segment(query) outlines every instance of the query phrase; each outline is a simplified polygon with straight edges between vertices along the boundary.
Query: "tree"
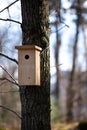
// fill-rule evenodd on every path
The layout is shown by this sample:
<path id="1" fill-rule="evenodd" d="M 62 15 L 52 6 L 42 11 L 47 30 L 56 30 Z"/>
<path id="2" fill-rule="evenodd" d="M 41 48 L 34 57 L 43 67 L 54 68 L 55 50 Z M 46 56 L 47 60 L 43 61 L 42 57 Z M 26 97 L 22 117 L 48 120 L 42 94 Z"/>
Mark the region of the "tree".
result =
<path id="1" fill-rule="evenodd" d="M 46 0 L 21 0 L 22 16 L 22 26 L 23 40 L 22 44 L 25 45 L 37 45 L 42 48 L 41 57 L 41 85 L 40 87 L 32 86 L 33 87 L 27 86 L 20 86 L 20 90 L 21 108 L 22 109 L 21 112 L 22 116 L 21 127 L 22 130 L 48 130 L 52 129 L 50 127 L 50 73 L 49 50 L 49 16 L 48 1 Z"/>
<path id="2" fill-rule="evenodd" d="M 81 18 L 81 15 L 78 14 L 81 13 L 81 10 L 78 9 L 76 10 L 78 19 L 77 18 L 76 29 L 75 42 L 73 48 L 73 59 L 72 63 L 73 61 L 72 68 L 69 80 L 69 86 L 67 88 L 67 92 L 68 96 L 67 101 L 67 121 L 71 121 L 73 119 L 73 115 L 72 111 L 73 103 L 72 97 L 74 96 L 73 87 L 74 76 L 76 67 L 76 63 L 77 53 L 77 46 L 78 42 L 79 28 L 82 16 Z M 79 0 L 77 4 L 79 5 L 79 3 L 80 5 Z"/>

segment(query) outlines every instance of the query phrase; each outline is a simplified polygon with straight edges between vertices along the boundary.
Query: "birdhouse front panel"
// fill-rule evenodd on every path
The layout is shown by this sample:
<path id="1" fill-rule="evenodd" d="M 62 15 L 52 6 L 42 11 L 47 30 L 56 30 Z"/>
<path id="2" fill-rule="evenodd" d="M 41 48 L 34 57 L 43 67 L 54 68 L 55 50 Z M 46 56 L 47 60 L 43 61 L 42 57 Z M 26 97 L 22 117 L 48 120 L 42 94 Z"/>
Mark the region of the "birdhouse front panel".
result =
<path id="1" fill-rule="evenodd" d="M 28 85 L 32 85 L 32 83 L 35 84 L 34 81 L 35 83 L 35 52 L 26 50 L 27 51 L 19 51 L 19 66 L 18 70 L 19 76 L 19 84 L 22 85 L 26 85 L 24 84 Z"/>
<path id="2" fill-rule="evenodd" d="M 18 67 L 18 79 L 20 87 L 22 85 L 29 85 L 27 86 L 38 85 L 36 86 L 40 85 L 40 51 L 41 49 L 39 47 L 35 46 L 23 46 L 19 47 L 20 46 L 16 47 L 18 50 L 18 64 L 19 62 Z"/>

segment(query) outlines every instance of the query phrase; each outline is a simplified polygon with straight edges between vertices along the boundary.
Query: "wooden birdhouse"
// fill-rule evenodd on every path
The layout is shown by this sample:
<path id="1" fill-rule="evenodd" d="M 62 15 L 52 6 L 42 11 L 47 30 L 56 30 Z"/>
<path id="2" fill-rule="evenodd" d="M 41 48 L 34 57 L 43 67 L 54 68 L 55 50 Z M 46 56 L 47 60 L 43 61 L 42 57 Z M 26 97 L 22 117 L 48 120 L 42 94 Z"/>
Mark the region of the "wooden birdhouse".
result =
<path id="1" fill-rule="evenodd" d="M 26 85 L 31 86 L 36 85 L 34 86 L 39 86 L 40 84 L 40 54 L 41 48 L 37 46 L 33 45 L 25 45 L 21 46 L 17 46 L 14 48 L 18 49 L 18 81 L 20 86 Z"/>

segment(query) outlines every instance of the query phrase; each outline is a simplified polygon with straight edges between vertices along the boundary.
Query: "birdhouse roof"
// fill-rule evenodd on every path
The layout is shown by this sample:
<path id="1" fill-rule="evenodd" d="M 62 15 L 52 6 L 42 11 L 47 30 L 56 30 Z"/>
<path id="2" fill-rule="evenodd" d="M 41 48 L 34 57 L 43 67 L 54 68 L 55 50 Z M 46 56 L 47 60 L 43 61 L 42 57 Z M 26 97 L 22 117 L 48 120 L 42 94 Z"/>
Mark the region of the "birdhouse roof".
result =
<path id="1" fill-rule="evenodd" d="M 15 46 L 16 49 L 21 50 L 36 50 L 41 51 L 42 50 L 39 46 L 33 45 L 24 45 L 22 46 Z"/>

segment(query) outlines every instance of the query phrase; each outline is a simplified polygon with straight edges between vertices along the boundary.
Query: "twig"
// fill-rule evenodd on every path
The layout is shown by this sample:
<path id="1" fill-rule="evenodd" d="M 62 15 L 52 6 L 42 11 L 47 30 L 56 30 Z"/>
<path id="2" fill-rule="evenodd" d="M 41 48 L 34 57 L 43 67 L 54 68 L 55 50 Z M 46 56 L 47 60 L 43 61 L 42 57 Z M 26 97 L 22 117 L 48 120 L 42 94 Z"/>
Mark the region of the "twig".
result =
<path id="1" fill-rule="evenodd" d="M 19 86 L 18 83 L 13 82 L 15 81 L 12 81 L 9 79 L 5 77 L 1 77 L 3 78 L 0 78 L 0 80 L 6 80 L 11 83 L 16 85 Z"/>
<path id="2" fill-rule="evenodd" d="M 69 27 L 65 25 L 61 27 L 55 31 L 52 31 L 51 29 L 51 33 L 55 33 L 62 30 L 63 28 L 68 27 L 69 29 Z"/>
<path id="3" fill-rule="evenodd" d="M 7 19 L 9 18 L 6 19 L 0 18 L 0 20 L 5 21 L 13 22 L 18 24 L 22 24 L 18 21 L 16 21 L 12 19 Z"/>
<path id="4" fill-rule="evenodd" d="M 0 82 L 0 87 L 3 87 L 1 86 L 7 82 L 8 81 L 4 80 L 3 82 Z"/>
<path id="5" fill-rule="evenodd" d="M 10 57 L 0 52 L 0 55 L 16 63 L 17 65 L 18 63 L 18 61 L 17 60 Z"/>
<path id="6" fill-rule="evenodd" d="M 51 68 L 56 67 L 58 67 L 62 65 L 63 64 L 57 64 L 59 65 L 50 66 Z"/>
<path id="7" fill-rule="evenodd" d="M 18 92 L 19 94 L 19 91 L 4 91 L 0 92 L 1 93 L 11 93 Z"/>
<path id="8" fill-rule="evenodd" d="M 57 25 L 62 23 L 63 24 L 67 27 L 70 28 L 70 26 L 64 22 L 63 21 L 62 19 L 59 24 L 57 21 L 51 22 L 50 21 L 50 25 L 54 25 L 57 24 Z"/>
<path id="9" fill-rule="evenodd" d="M 4 10 L 6 10 L 7 9 L 14 4 L 20 0 L 17 0 L 15 1 L 6 7 L 0 11 L 1 14 Z"/>
<path id="10" fill-rule="evenodd" d="M 48 48 L 49 50 L 49 46 L 47 46 L 40 54 L 42 55 Z"/>
<path id="11" fill-rule="evenodd" d="M 2 47 L 4 51 L 7 50 L 10 52 L 14 53 L 18 53 L 14 51 L 16 50 L 11 49 L 5 45 L 0 45 L 0 49 L 2 49 Z M 1 52 L 1 51 L 0 50 L 0 52 Z"/>
<path id="12" fill-rule="evenodd" d="M 18 113 L 11 109 L 2 105 L 0 105 L 0 108 L 2 108 L 13 113 L 20 119 L 22 119 L 22 118 Z"/>
<path id="13" fill-rule="evenodd" d="M 62 23 L 68 28 L 70 28 L 70 26 L 61 20 L 61 24 Z"/>
<path id="14" fill-rule="evenodd" d="M 15 84 L 19 86 L 18 84 L 11 74 L 1 65 L 0 66 L 10 77 L 14 82 Z"/>

